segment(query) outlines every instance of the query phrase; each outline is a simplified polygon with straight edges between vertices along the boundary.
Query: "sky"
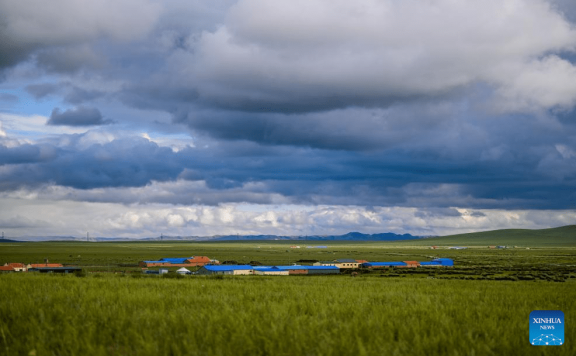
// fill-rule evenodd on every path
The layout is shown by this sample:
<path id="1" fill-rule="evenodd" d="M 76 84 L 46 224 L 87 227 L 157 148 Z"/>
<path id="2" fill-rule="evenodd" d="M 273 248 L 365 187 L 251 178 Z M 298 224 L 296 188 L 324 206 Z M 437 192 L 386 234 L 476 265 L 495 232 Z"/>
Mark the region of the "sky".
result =
<path id="1" fill-rule="evenodd" d="M 391 232 L 430 236 L 508 228 L 548 228 L 576 223 L 576 3 L 571 0 L 355 0 L 221 0 L 105 0 L 90 2 L 75 0 L 0 0 L 0 227 L 6 237 L 67 235 L 72 236 L 139 237 L 240 234 L 312 235 Z"/>

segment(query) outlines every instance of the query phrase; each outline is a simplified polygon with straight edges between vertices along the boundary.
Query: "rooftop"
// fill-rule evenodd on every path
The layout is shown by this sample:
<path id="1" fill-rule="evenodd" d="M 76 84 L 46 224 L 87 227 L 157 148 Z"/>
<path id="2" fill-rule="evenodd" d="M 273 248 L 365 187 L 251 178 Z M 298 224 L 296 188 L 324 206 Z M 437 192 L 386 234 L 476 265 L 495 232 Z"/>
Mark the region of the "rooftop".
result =
<path id="1" fill-rule="evenodd" d="M 254 270 L 253 266 L 247 265 L 207 265 L 203 267 L 204 269 L 211 271 L 223 271 L 242 270 Z"/>

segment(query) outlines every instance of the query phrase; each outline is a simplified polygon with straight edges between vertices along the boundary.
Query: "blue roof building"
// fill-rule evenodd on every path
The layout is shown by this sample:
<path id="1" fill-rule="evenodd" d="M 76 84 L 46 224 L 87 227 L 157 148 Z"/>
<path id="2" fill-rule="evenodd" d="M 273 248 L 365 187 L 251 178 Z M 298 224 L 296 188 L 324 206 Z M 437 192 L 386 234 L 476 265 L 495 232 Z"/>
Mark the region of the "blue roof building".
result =
<path id="1" fill-rule="evenodd" d="M 254 270 L 254 267 L 249 265 L 205 265 L 198 270 L 195 274 L 202 275 L 220 274 L 235 275 L 243 275 L 252 274 Z"/>
<path id="2" fill-rule="evenodd" d="M 419 265 L 423 267 L 432 267 L 436 266 L 441 267 L 454 267 L 454 261 L 449 258 L 438 258 L 427 262 L 418 262 Z M 361 264 L 363 268 L 375 268 L 396 267 L 406 267 L 409 265 L 405 262 L 369 262 Z"/>
<path id="3" fill-rule="evenodd" d="M 310 274 L 308 275 L 317 274 L 340 274 L 340 268 L 333 266 L 313 266 L 295 265 L 290 266 L 277 266 L 277 268 L 289 271 L 290 274 Z"/>
<path id="4" fill-rule="evenodd" d="M 453 267 L 454 266 L 454 262 L 452 259 L 448 258 L 438 258 L 436 259 L 435 259 L 431 262 L 438 262 L 443 266 L 449 267 Z"/>
<path id="5" fill-rule="evenodd" d="M 184 258 L 161 258 L 161 261 L 165 262 L 169 262 L 173 264 L 185 264 L 187 260 L 192 258 L 194 257 L 188 257 Z"/>
<path id="6" fill-rule="evenodd" d="M 395 267 L 405 267 L 408 265 L 404 262 L 368 262 L 362 264 L 362 267 L 367 268 L 376 268 Z"/>

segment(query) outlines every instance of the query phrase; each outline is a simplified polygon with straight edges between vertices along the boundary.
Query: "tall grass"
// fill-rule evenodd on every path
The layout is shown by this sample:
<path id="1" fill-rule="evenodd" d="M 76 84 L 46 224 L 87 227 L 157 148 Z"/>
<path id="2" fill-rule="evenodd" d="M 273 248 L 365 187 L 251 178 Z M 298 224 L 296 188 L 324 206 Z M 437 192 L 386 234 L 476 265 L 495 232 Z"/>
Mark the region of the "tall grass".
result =
<path id="1" fill-rule="evenodd" d="M 576 333 L 574 328 L 566 327 L 565 345 L 558 347 L 536 347 L 529 345 L 528 318 L 530 311 L 537 309 L 559 309 L 564 311 L 567 322 L 576 320 L 576 289 L 573 283 L 478 281 L 333 276 L 247 277 L 222 278 L 190 277 L 181 279 L 120 277 L 112 275 L 85 276 L 0 275 L 0 355 L 105 355 L 547 355 L 576 355 Z"/>

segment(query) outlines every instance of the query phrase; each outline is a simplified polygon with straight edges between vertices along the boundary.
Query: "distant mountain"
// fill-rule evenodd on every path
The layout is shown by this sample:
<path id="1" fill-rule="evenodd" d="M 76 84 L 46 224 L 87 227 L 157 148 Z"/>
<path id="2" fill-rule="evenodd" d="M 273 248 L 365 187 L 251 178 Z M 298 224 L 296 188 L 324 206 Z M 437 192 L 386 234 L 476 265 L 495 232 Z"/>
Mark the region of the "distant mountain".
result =
<path id="1" fill-rule="evenodd" d="M 363 234 L 359 232 L 352 232 L 342 235 L 308 235 L 290 236 L 268 235 L 218 235 L 209 237 L 187 236 L 163 236 L 163 240 L 177 240 L 200 241 L 244 241 L 255 240 L 259 241 L 266 240 L 295 241 L 392 241 L 417 239 L 421 237 L 405 234 L 402 235 L 393 233 Z M 149 238 L 145 240 L 158 240 L 158 238 Z"/>
<path id="2" fill-rule="evenodd" d="M 263 241 L 267 240 L 292 241 L 304 241 L 308 240 L 315 241 L 386 241 L 409 240 L 417 239 L 421 237 L 405 234 L 402 235 L 393 233 L 365 234 L 358 232 L 351 232 L 343 235 L 323 235 L 301 236 L 256 235 L 226 235 L 204 236 L 168 236 L 164 235 L 160 237 L 134 238 L 108 237 L 89 237 L 89 240 L 85 237 L 63 236 L 30 236 L 18 237 L 19 241 L 9 240 L 0 240 L 0 242 L 28 242 L 68 241 L 71 242 L 75 241 L 82 242 L 117 242 L 140 241 L 248 241 L 252 240 Z"/>
<path id="3" fill-rule="evenodd" d="M 168 236 L 140 238 L 89 237 L 89 242 L 116 242 L 139 241 L 245 241 L 253 240 L 262 241 L 322 241 L 404 241 L 409 245 L 420 246 L 441 245 L 454 246 L 517 245 L 522 246 L 576 246 L 576 224 L 562 227 L 536 230 L 522 229 L 507 229 L 445 236 L 416 236 L 408 234 L 383 233 L 371 234 L 365 234 L 358 232 L 352 232 L 342 235 L 307 235 L 289 236 L 267 235 L 227 235 L 205 236 Z M 17 237 L 18 241 L 7 239 L 0 239 L 0 243 L 4 242 L 51 241 L 86 241 L 86 237 L 60 236 L 42 236 L 40 237 Z"/>

